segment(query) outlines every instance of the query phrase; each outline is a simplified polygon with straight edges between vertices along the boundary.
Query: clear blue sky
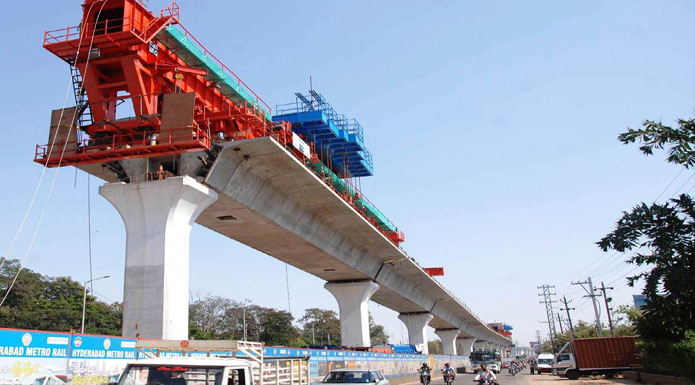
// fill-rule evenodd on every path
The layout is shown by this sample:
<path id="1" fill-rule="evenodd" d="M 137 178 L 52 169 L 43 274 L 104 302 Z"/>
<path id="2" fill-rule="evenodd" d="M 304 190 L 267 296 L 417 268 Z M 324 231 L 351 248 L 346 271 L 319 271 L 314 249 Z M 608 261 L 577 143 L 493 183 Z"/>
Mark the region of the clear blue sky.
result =
<path id="1" fill-rule="evenodd" d="M 408 1 L 243 1 L 181 0 L 182 23 L 272 105 L 292 101 L 294 92 L 308 89 L 308 77 L 339 111 L 358 118 L 365 128 L 366 142 L 374 155 L 375 175 L 362 181 L 365 194 L 407 234 L 405 249 L 424 266 L 444 266 L 447 275 L 440 280 L 487 321 L 505 321 L 515 326 L 515 337 L 523 344 L 532 339 L 546 313 L 538 301 L 536 285 L 555 284 L 559 294 L 567 293 L 578 309 L 573 319 L 591 319 L 590 307 L 577 288 L 569 288 L 568 281 L 590 275 L 622 287 L 624 281 L 616 279 L 631 268 L 620 264 L 621 255 L 603 255 L 594 243 L 611 230 L 620 213 L 639 201 L 653 201 L 680 170 L 663 162 L 663 153 L 647 159 L 634 147 L 620 145 L 615 137 L 628 126 L 637 127 L 643 119 L 660 119 L 668 123 L 694 115 L 694 1 Z M 42 169 L 31 161 L 35 143 L 46 143 L 50 109 L 61 108 L 69 78 L 67 65 L 41 48 L 43 30 L 78 24 L 81 8 L 78 0 L 53 2 L 8 2 L 0 16 L 0 47 L 5 56 L 0 66 L 5 91 L 0 95 L 5 140 L 0 141 L 0 165 L 5 182 L 0 190 L 0 253 L 4 253 L 22 218 Z M 286 308 L 284 264 L 196 225 L 191 240 L 191 291 L 251 300 L 261 305 Z M 80 172 L 74 188 L 74 168 L 63 168 L 60 173 L 35 244 L 25 265 L 45 274 L 87 279 L 86 175 Z M 125 237 L 122 223 L 114 208 L 96 194 L 97 180 L 92 180 L 94 274 L 112 274 L 112 278 L 97 282 L 94 289 L 106 299 L 121 300 Z M 338 308 L 321 281 L 291 267 L 289 274 L 293 315 L 300 317 L 305 307 Z M 55 171 L 48 172 L 37 205 L 11 257 L 23 257 Z M 393 311 L 370 304 L 375 319 L 386 326 L 394 342 L 402 341 L 402 328 Z M 695 181 L 689 171 L 680 175 L 663 197 L 692 188 Z M 636 290 L 623 287 L 614 293 L 616 304 L 628 304 Z M 152 0 L 153 10 L 167 5 L 164 0 Z"/>

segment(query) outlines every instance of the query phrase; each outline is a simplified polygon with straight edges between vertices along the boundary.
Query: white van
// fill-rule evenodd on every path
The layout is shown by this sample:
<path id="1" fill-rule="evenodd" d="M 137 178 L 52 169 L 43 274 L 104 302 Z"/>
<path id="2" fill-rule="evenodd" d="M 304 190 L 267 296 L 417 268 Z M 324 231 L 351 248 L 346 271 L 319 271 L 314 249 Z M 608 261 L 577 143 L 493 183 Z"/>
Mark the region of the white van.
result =
<path id="1" fill-rule="evenodd" d="M 552 366 L 555 358 L 554 354 L 550 353 L 542 353 L 537 356 L 537 360 L 536 371 L 539 373 L 551 373 L 553 369 Z"/>

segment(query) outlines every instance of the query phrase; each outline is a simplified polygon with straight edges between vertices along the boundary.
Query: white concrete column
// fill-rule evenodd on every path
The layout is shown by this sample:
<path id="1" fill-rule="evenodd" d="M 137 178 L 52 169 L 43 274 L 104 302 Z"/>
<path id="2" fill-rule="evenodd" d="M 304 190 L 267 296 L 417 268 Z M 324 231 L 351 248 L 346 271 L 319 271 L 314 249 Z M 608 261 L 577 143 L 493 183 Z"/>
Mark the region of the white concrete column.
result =
<path id="1" fill-rule="evenodd" d="M 461 355 L 469 356 L 470 354 L 473 350 L 473 346 L 476 340 L 474 337 L 469 337 L 467 338 L 458 338 L 457 341 L 457 353 Z"/>
<path id="2" fill-rule="evenodd" d="M 429 323 L 433 318 L 432 314 L 425 312 L 421 313 L 402 313 L 397 317 L 405 324 L 408 331 L 409 341 L 410 345 L 415 345 L 416 349 L 422 352 L 422 354 L 428 354 L 428 350 L 427 327 Z"/>
<path id="3" fill-rule="evenodd" d="M 457 355 L 457 350 L 456 337 L 462 332 L 458 329 L 436 329 L 435 332 L 440 339 L 442 343 L 443 353 L 447 355 Z"/>
<path id="4" fill-rule="evenodd" d="M 369 331 L 368 304 L 371 297 L 378 289 L 379 285 L 372 281 L 360 281 L 356 282 L 328 282 L 324 286 L 336 299 L 339 305 L 341 336 L 341 341 L 344 346 L 365 347 L 371 346 Z"/>
<path id="5" fill-rule="evenodd" d="M 473 347 L 474 351 L 483 350 L 485 350 L 485 348 L 487 344 L 487 342 L 482 340 L 477 340 L 473 345 Z"/>
<path id="6" fill-rule="evenodd" d="M 126 230 L 126 254 L 123 305 L 123 336 L 162 339 L 188 339 L 189 271 L 189 240 L 192 224 L 201 212 L 218 198 L 216 193 L 188 176 L 184 176 L 155 181 L 134 183 L 111 183 L 100 187 L 99 193 L 117 209 L 123 220 Z"/>

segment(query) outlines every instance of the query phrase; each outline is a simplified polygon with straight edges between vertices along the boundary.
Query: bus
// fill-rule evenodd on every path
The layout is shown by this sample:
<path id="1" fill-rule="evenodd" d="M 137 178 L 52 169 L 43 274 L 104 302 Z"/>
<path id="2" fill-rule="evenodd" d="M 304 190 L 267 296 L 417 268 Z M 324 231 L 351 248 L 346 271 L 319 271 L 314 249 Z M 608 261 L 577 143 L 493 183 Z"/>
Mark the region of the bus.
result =
<path id="1" fill-rule="evenodd" d="M 485 351 L 481 350 L 479 351 L 475 351 L 471 353 L 470 358 L 472 369 L 475 374 L 480 370 L 480 364 L 485 364 L 489 370 L 494 372 L 492 373 L 499 373 L 501 366 L 501 356 L 500 352 L 496 351 Z"/>

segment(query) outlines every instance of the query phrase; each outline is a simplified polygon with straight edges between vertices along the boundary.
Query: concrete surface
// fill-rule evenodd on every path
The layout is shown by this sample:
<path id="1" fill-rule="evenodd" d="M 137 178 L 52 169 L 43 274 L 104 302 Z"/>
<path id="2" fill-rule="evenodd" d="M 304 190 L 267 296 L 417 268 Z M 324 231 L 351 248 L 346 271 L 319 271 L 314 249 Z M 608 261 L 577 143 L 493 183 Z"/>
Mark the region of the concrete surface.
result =
<path id="1" fill-rule="evenodd" d="M 336 299 L 339 305 L 339 310 L 341 333 L 341 343 L 345 346 L 359 346 L 361 347 L 370 346 L 368 303 L 373 294 L 378 290 L 379 285 L 371 281 L 356 281 L 352 282 L 328 282 L 324 286 Z"/>
<path id="2" fill-rule="evenodd" d="M 187 176 L 149 182 L 131 183 L 111 183 L 100 187 L 99 193 L 112 203 L 122 217 L 126 230 L 126 255 L 123 312 L 123 336 L 134 337 L 170 339 L 188 339 L 189 259 L 189 240 L 191 227 L 197 216 L 217 198 L 218 194 Z"/>
<path id="3" fill-rule="evenodd" d="M 447 355 L 457 355 L 457 345 L 456 340 L 461 331 L 457 329 L 436 329 L 435 332 L 440 339 L 442 343 L 443 353 Z M 464 353 L 462 354 L 468 355 L 468 353 Z"/>
<path id="4" fill-rule="evenodd" d="M 430 276 L 401 249 L 397 247 L 298 160 L 270 137 L 227 143 L 217 158 L 204 182 L 220 194 L 220 199 L 203 212 L 196 222 L 329 282 L 371 280 L 379 284 L 379 289 L 372 297 L 373 301 L 401 313 L 431 312 L 433 316 L 430 326 L 440 329 L 459 328 L 463 337 L 475 337 L 509 345 L 511 341 L 495 333 Z M 220 221 L 219 217 L 234 218 Z"/>
<path id="5" fill-rule="evenodd" d="M 433 315 L 427 312 L 420 312 L 416 313 L 401 313 L 398 317 L 405 325 L 408 332 L 409 344 L 414 345 L 418 351 L 420 351 L 424 354 L 428 354 L 428 349 L 427 326 L 433 318 Z"/>

